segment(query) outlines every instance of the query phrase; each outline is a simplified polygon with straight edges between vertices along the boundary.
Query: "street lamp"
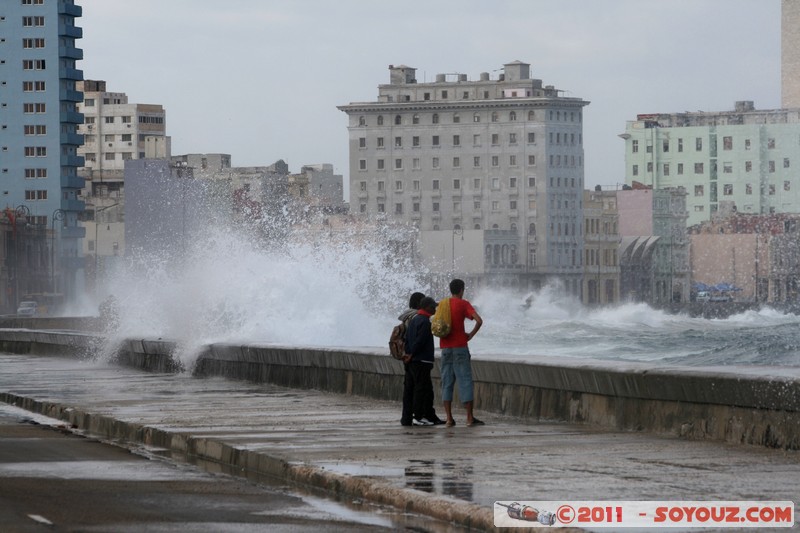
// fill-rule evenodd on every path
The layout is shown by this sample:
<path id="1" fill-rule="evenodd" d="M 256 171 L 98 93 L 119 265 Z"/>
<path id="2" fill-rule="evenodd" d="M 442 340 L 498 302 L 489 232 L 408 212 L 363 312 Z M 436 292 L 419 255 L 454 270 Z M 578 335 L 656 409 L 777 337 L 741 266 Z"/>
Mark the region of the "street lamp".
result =
<path id="1" fill-rule="evenodd" d="M 66 217 L 66 211 L 57 208 L 53 213 L 51 219 L 51 264 L 52 286 L 52 292 L 53 294 L 57 293 L 57 279 L 55 265 L 55 225 L 56 221 L 64 221 Z"/>

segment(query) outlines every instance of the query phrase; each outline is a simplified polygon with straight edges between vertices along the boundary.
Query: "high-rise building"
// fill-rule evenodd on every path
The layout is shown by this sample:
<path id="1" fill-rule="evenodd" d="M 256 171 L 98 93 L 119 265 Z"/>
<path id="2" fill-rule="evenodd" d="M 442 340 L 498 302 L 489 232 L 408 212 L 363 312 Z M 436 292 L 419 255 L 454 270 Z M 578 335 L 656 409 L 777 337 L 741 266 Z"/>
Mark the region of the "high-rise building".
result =
<path id="1" fill-rule="evenodd" d="M 498 79 L 491 79 L 489 73 L 482 73 L 478 80 L 468 80 L 466 74 L 438 74 L 434 82 L 418 82 L 415 68 L 389 65 L 390 83 L 379 86 L 377 101 L 352 103 L 338 107 L 349 117 L 350 209 L 354 214 L 403 222 L 417 226 L 424 241 L 434 242 L 432 249 L 445 249 L 438 258 L 462 274 L 464 264 L 472 264 L 469 274 L 480 280 L 493 280 L 510 285 L 535 288 L 551 277 L 558 277 L 575 294 L 579 294 L 583 269 L 582 202 L 584 177 L 583 120 L 582 108 L 589 103 L 579 98 L 563 97 L 563 92 L 530 77 L 530 64 L 517 61 L 507 64 Z"/>
<path id="2" fill-rule="evenodd" d="M 618 303 L 620 298 L 620 270 L 618 254 L 621 241 L 619 230 L 619 217 L 617 205 L 617 191 L 603 191 L 598 189 L 594 191 L 584 191 L 583 211 L 584 215 L 584 272 L 583 303 L 591 305 L 606 305 Z"/>
<path id="3" fill-rule="evenodd" d="M 796 212 L 800 209 L 800 186 L 795 178 L 800 164 L 800 109 L 756 110 L 752 101 L 737 102 L 734 111 L 666 113 L 638 115 L 636 120 L 627 122 L 626 131 L 620 136 L 625 139 L 626 184 L 637 182 L 653 188 L 684 187 L 687 192 L 688 226 L 708 220 L 726 205 L 741 213 L 762 214 Z"/>
<path id="4" fill-rule="evenodd" d="M 15 291 L 17 301 L 29 292 L 72 295 L 79 289 L 83 262 L 80 251 L 80 241 L 85 231 L 76 223 L 85 206 L 78 196 L 84 182 L 78 175 L 78 168 L 84 164 L 77 151 L 83 140 L 76 127 L 84 120 L 76 106 L 84 99 L 76 84 L 84 76 L 75 63 L 83 57 L 82 50 L 76 47 L 76 40 L 82 38 L 82 30 L 74 24 L 83 11 L 71 0 L 14 0 L 0 3 L 0 150 L 0 196 L 7 213 L 11 213 L 17 227 L 38 228 L 50 234 L 50 276 L 48 281 L 27 285 L 21 270 L 7 291 Z M 23 241 L 15 244 L 17 250 L 27 247 Z M 17 270 L 6 256 L 7 268 Z"/>
<path id="5" fill-rule="evenodd" d="M 800 108 L 800 2 L 793 0 L 782 0 L 781 8 L 782 12 L 781 27 L 781 68 L 782 90 L 782 108 Z"/>

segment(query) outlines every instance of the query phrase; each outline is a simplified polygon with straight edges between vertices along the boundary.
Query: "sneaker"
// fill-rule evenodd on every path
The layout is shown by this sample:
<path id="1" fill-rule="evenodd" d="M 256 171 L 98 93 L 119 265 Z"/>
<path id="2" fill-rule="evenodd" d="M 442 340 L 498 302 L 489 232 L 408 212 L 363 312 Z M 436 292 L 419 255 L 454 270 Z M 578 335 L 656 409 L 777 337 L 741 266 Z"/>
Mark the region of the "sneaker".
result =
<path id="1" fill-rule="evenodd" d="M 419 419 L 414 419 L 412 423 L 416 426 L 431 426 L 435 423 L 425 418 L 421 418 Z"/>
<path id="2" fill-rule="evenodd" d="M 434 426 L 435 425 L 443 425 L 446 423 L 445 420 L 439 419 L 438 417 L 436 418 L 431 420 Z"/>
<path id="3" fill-rule="evenodd" d="M 467 424 L 468 427 L 485 425 L 486 424 L 482 421 L 478 419 L 473 417 L 473 418 L 472 422 Z"/>

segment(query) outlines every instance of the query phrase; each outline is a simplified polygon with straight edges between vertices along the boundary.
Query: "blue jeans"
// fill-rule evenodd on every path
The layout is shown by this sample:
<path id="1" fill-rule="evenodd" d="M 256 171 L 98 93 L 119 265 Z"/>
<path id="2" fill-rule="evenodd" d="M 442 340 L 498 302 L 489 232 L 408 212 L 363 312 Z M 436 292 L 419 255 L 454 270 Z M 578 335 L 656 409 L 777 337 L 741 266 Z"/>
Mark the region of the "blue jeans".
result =
<path id="1" fill-rule="evenodd" d="M 468 347 L 461 347 L 457 348 L 443 348 L 441 353 L 440 364 L 440 370 L 442 385 L 442 397 L 443 401 L 453 401 L 454 382 L 458 382 L 459 397 L 460 401 L 464 403 L 473 401 L 473 382 L 470 358 L 470 353 Z"/>

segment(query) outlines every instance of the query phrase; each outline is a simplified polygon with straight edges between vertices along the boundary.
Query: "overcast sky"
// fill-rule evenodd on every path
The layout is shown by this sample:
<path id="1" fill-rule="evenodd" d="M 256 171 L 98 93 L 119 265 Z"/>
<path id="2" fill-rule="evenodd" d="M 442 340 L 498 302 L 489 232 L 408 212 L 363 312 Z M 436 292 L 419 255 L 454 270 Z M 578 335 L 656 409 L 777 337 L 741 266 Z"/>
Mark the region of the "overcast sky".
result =
<path id="1" fill-rule="evenodd" d="M 624 182 L 624 143 L 618 136 L 638 113 L 731 110 L 736 100 L 753 100 L 758 109 L 780 108 L 780 0 L 222 0 L 75 0 L 84 9 L 81 17 L 84 78 L 107 80 L 107 90 L 127 93 L 131 103 L 162 104 L 167 111 L 167 133 L 171 136 L 173 153 L 230 153 L 234 166 L 268 165 L 283 158 L 296 173 L 303 164 L 332 163 L 336 172 L 348 177 L 348 139 L 345 114 L 336 109 L 336 105 L 377 99 L 377 84 L 388 83 L 390 63 L 416 67 L 418 81 L 434 81 L 436 73 L 464 73 L 471 81 L 487 70 L 495 79 L 503 64 L 517 59 L 531 64 L 531 76 L 592 103 L 583 110 L 587 188 Z"/>

